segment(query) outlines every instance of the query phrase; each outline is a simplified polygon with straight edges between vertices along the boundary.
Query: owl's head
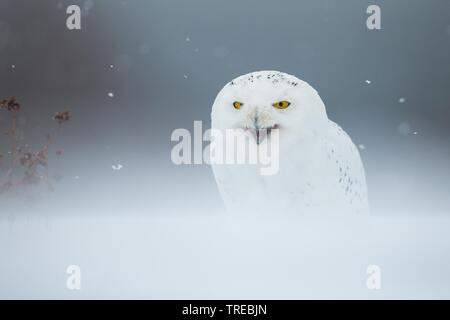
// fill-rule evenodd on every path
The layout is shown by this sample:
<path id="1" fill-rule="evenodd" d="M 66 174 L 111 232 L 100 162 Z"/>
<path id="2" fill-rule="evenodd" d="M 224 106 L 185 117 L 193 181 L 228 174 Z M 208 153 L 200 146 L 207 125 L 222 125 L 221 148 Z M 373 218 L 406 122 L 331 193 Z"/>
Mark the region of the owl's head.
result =
<path id="1" fill-rule="evenodd" d="M 281 139 L 283 139 L 283 132 L 288 131 L 295 134 L 312 134 L 328 121 L 324 104 L 316 91 L 307 83 L 291 75 L 276 71 L 259 71 L 243 75 L 229 82 L 218 94 L 212 108 L 212 127 L 216 129 L 241 129 L 246 130 L 279 129 Z"/>

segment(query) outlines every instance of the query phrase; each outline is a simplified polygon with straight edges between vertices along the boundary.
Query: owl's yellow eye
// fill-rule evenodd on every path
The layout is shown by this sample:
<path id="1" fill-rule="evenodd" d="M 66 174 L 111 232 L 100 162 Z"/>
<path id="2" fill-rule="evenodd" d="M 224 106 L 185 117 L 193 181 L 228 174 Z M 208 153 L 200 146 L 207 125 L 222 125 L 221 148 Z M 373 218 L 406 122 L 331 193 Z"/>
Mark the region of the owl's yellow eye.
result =
<path id="1" fill-rule="evenodd" d="M 233 103 L 233 107 L 236 109 L 240 109 L 243 104 L 244 103 L 238 102 L 240 101 L 236 101 L 234 102 Z"/>
<path id="2" fill-rule="evenodd" d="M 276 102 L 272 105 L 276 108 L 281 109 L 286 109 L 288 106 L 289 108 L 290 102 L 286 101 L 278 101 L 280 102 Z"/>

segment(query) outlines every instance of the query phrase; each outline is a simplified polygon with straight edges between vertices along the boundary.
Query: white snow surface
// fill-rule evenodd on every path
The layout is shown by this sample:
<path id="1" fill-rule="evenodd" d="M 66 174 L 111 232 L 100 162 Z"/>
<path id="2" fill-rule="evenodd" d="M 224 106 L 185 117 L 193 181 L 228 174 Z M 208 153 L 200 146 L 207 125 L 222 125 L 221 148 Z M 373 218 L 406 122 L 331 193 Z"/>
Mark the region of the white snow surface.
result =
<path id="1" fill-rule="evenodd" d="M 341 219 L 282 218 L 240 219 L 223 214 L 198 214 L 149 216 L 128 213 L 122 217 L 106 217 L 93 212 L 88 215 L 64 217 L 33 215 L 0 218 L 0 299 L 20 298 L 103 299 L 114 298 L 139 299 L 236 299 L 366 298 L 370 299 L 417 298 L 450 298 L 450 218 L 418 218 L 405 216 L 398 218 L 377 218 L 373 216 L 359 220 Z M 369 265 L 378 265 L 381 269 L 381 290 L 370 290 L 366 288 L 367 275 L 366 270 Z M 68 290 L 66 268 L 70 265 L 79 265 L 81 269 L 81 290 Z"/>

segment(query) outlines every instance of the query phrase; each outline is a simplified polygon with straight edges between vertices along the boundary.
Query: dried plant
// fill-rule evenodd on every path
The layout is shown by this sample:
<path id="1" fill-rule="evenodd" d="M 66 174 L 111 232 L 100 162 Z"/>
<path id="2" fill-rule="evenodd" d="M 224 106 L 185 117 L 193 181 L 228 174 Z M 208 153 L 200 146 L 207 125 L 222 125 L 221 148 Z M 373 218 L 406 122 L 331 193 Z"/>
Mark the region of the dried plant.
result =
<path id="1" fill-rule="evenodd" d="M 54 115 L 53 119 L 58 121 L 60 124 L 69 121 L 71 119 L 71 115 L 69 111 L 66 111 L 62 112 L 58 112 Z"/>
<path id="2" fill-rule="evenodd" d="M 17 103 L 14 97 L 10 97 L 12 98 L 2 100 L 0 104 L 0 109 L 5 109 L 9 111 L 19 111 L 20 109 L 21 108 L 19 103 Z"/>
<path id="3" fill-rule="evenodd" d="M 47 135 L 45 144 L 40 148 L 34 151 L 27 145 L 26 149 L 19 147 L 19 139 L 17 129 L 17 123 L 18 115 L 21 110 L 21 106 L 13 96 L 12 98 L 2 100 L 0 103 L 0 111 L 7 112 L 7 117 L 10 121 L 9 129 L 5 132 L 9 140 L 10 150 L 7 154 L 11 157 L 8 165 L 6 162 L 7 155 L 0 152 L 0 166 L 4 166 L 6 170 L 4 177 L 0 177 L 0 195 L 12 191 L 16 187 L 20 186 L 37 184 L 43 181 L 45 181 L 50 189 L 53 190 L 53 186 L 49 178 L 48 167 L 49 150 L 55 136 L 60 130 L 61 125 L 71 119 L 70 111 L 58 112 L 53 116 L 53 120 L 57 121 L 58 126 L 54 133 Z M 56 150 L 57 156 L 62 154 L 62 150 Z"/>

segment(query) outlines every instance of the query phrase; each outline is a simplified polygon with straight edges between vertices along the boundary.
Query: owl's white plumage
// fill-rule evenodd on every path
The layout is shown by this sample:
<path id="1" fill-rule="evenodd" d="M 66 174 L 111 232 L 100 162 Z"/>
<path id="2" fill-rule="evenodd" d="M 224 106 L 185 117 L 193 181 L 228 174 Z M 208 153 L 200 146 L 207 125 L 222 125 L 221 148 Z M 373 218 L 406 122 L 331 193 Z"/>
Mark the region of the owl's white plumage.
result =
<path id="1" fill-rule="evenodd" d="M 320 213 L 344 215 L 351 214 L 363 214 L 369 212 L 364 169 L 358 150 L 349 137 L 338 125 L 328 119 L 325 107 L 318 93 L 307 83 L 291 75 L 276 71 L 260 71 L 241 76 L 228 83 L 218 94 L 213 105 L 211 117 L 213 129 L 223 131 L 231 129 L 243 134 L 260 129 L 277 128 L 279 135 L 279 171 L 273 175 L 261 175 L 260 165 L 240 164 L 212 164 L 213 172 L 222 197 L 228 210 L 233 212 L 256 213 L 270 212 L 275 214 L 290 213 Z M 255 137 L 252 143 L 256 144 L 256 148 L 263 148 L 269 146 L 273 137 L 269 134 L 261 141 Z M 287 101 L 291 104 L 285 109 L 274 108 L 273 103 L 278 101 Z M 242 106 L 238 110 L 232 106 L 235 101 L 241 102 Z M 214 146 L 214 139 L 210 144 Z"/>

